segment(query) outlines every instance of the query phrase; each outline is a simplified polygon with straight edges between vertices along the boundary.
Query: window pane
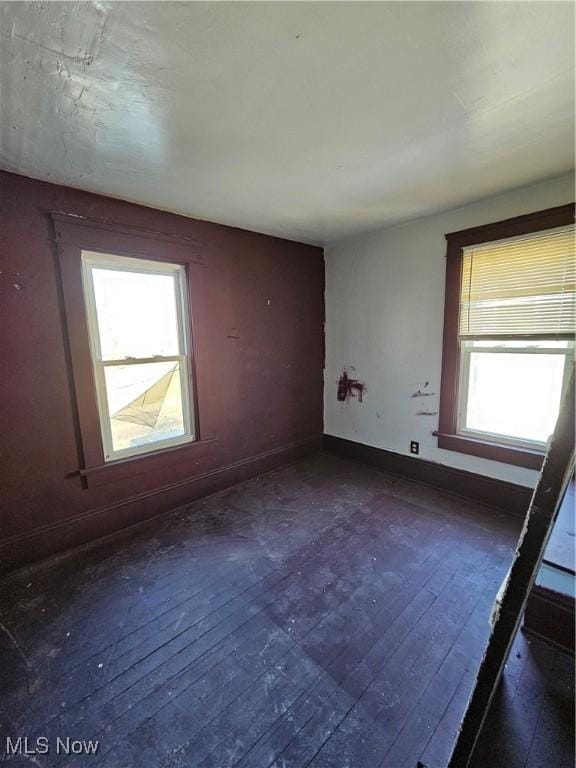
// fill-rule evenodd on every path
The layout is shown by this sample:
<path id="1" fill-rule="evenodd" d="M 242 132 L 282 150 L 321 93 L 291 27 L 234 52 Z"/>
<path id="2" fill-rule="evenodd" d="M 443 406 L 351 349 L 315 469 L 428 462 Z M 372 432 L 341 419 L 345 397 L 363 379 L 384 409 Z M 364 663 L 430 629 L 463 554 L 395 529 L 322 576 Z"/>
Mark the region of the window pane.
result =
<path id="1" fill-rule="evenodd" d="M 185 435 L 180 374 L 180 364 L 176 362 L 159 362 L 105 367 L 106 392 L 110 417 L 113 450 L 120 451 Z"/>
<path id="2" fill-rule="evenodd" d="M 180 354 L 178 335 L 176 300 L 176 276 L 172 274 L 157 274 L 93 267 L 92 271 L 102 358 L 104 360 L 123 359 L 127 357 L 146 358 L 158 355 L 169 356 Z"/>
<path id="3" fill-rule="evenodd" d="M 465 428 L 530 441 L 546 442 L 553 431 L 558 413 L 561 395 L 565 355 L 517 353 L 470 353 L 469 389 Z"/>

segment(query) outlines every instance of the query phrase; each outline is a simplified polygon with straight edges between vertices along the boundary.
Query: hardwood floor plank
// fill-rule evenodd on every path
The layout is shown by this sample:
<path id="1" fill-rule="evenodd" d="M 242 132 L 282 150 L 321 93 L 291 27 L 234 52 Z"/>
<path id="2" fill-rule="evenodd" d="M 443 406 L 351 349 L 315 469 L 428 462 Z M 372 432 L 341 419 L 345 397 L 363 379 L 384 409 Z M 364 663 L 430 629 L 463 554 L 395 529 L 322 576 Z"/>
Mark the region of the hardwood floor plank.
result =
<path id="1" fill-rule="evenodd" d="M 350 536 L 350 540 L 346 544 L 347 547 L 354 546 L 354 557 L 350 559 L 345 557 L 338 561 L 338 565 L 334 565 L 333 568 L 337 571 L 339 570 L 343 573 L 352 569 L 355 573 L 355 578 L 358 579 L 359 570 L 353 567 L 354 562 L 354 558 L 361 558 L 366 563 L 372 562 L 369 559 L 364 557 L 362 553 L 362 549 L 357 547 L 359 542 L 357 535 L 356 538 Z M 315 556 L 311 561 L 311 563 L 315 569 L 319 568 L 322 569 L 322 559 Z M 318 617 L 323 615 L 322 610 L 318 614 L 314 614 L 314 621 L 318 623 Z M 175 694 L 174 685 L 172 682 L 170 694 Z M 309 583 L 310 579 L 306 573 L 305 583 Z M 244 664 L 244 659 L 240 655 L 240 664 Z M 155 690 L 156 700 L 158 699 L 158 690 Z M 95 736 L 95 733 L 90 734 L 86 733 L 85 736 Z M 341 546 L 339 552 L 343 555 L 344 551 Z M 375 544 L 371 541 L 370 546 L 374 549 Z M 301 567 L 305 567 L 300 560 L 298 561 Z M 288 626 L 288 633 L 290 630 L 294 627 Z M 333 579 L 334 574 L 333 570 L 331 572 L 331 576 Z M 303 581 L 303 578 L 298 578 L 297 581 Z M 396 553 L 396 557 L 400 557 L 400 553 Z M 289 575 L 294 576 L 296 572 L 293 572 Z M 133 695 L 133 689 L 128 692 Z M 260 661 L 263 657 L 262 653 L 260 655 Z M 94 722 L 95 718 L 93 717 L 90 719 Z M 294 629 L 299 629 L 298 624 Z M 302 574 L 302 571 L 296 573 Z M 134 709 L 131 714 L 134 715 Z M 323 590 L 324 594 L 327 590 Z M 322 597 L 326 597 L 325 593 Z M 259 609 L 263 609 L 261 605 Z M 253 663 L 251 667 L 255 667 Z M 146 682 L 144 678 L 142 682 Z"/>
<path id="2" fill-rule="evenodd" d="M 194 504 L 145 527 L 15 575 L 3 583 L 0 646 L 9 662 L 0 668 L 3 693 L 1 724 L 10 733 L 99 739 L 98 766 L 124 768 L 345 768 L 410 768 L 421 755 L 434 768 L 449 748 L 481 655 L 492 600 L 511 557 L 520 522 L 473 504 L 341 459 L 320 455 Z M 552 687 L 545 694 L 529 695 L 560 661 L 555 654 L 523 652 L 509 661 L 507 685 L 515 701 L 508 725 L 522 714 L 531 726 L 531 738 L 513 737 L 528 768 L 538 768 L 548 747 L 562 768 L 572 753 L 548 699 L 564 701 L 568 691 Z M 41 767 L 66 768 L 68 761 L 53 754 L 35 758 Z"/>

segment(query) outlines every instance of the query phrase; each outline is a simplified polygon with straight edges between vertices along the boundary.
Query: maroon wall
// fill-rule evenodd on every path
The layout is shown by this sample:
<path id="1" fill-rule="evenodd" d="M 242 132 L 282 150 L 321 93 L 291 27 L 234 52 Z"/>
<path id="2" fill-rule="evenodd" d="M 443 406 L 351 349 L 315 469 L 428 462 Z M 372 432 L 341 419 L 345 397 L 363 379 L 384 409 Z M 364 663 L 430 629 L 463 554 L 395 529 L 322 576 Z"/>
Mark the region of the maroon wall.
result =
<path id="1" fill-rule="evenodd" d="M 319 445 L 323 424 L 322 409 L 324 286 L 323 253 L 318 248 L 191 219 L 10 174 L 0 173 L 2 284 L 2 468 L 3 482 L 1 530 L 3 566 L 9 568 L 109 533 L 288 462 Z M 78 474 L 78 435 L 57 261 L 50 216 L 53 210 L 200 240 L 204 249 L 205 293 L 201 317 L 194 317 L 200 418 L 209 423 L 214 442 L 199 450 L 197 456 L 150 473 L 85 489 Z"/>

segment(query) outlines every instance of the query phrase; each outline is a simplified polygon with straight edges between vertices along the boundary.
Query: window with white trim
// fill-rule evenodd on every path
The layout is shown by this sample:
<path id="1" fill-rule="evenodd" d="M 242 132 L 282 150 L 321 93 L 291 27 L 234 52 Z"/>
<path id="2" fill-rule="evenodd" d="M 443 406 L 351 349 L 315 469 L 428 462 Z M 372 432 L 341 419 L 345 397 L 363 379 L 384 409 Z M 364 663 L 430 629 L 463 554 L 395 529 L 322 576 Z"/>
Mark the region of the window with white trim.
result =
<path id="1" fill-rule="evenodd" d="M 568 226 L 463 248 L 459 316 L 459 373 L 457 431 L 459 435 L 521 447 L 538 449 L 545 445 L 554 429 L 563 392 L 574 356 L 575 304 L 576 296 L 574 226 Z"/>
<path id="2" fill-rule="evenodd" d="M 184 265 L 93 252 L 82 251 L 82 274 L 90 343 L 105 460 L 109 462 L 191 442 L 195 439 L 194 412 L 192 406 L 189 317 L 186 272 Z"/>

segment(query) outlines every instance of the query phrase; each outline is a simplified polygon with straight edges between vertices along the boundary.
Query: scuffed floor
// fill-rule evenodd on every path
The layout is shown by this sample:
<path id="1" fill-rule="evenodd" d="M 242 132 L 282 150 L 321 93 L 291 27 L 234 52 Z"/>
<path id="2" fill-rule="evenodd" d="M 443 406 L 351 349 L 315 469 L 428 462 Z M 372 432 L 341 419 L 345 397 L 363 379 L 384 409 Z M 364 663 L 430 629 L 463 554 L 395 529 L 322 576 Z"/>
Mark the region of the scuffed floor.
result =
<path id="1" fill-rule="evenodd" d="M 504 674 L 469 768 L 574 768 L 574 656 L 542 641 L 519 633 L 514 643 Z"/>
<path id="2" fill-rule="evenodd" d="M 18 574 L 4 583 L 2 621 L 2 736 L 27 736 L 32 749 L 38 736 L 47 737 L 51 753 L 10 760 L 10 765 L 135 767 L 342 768 L 413 768 L 421 758 L 432 768 L 445 761 L 487 637 L 491 604 L 510 562 L 520 522 L 488 509 L 331 456 L 320 455 L 194 504 L 139 529 Z M 57 738 L 99 741 L 97 755 L 68 756 L 56 753 Z"/>

